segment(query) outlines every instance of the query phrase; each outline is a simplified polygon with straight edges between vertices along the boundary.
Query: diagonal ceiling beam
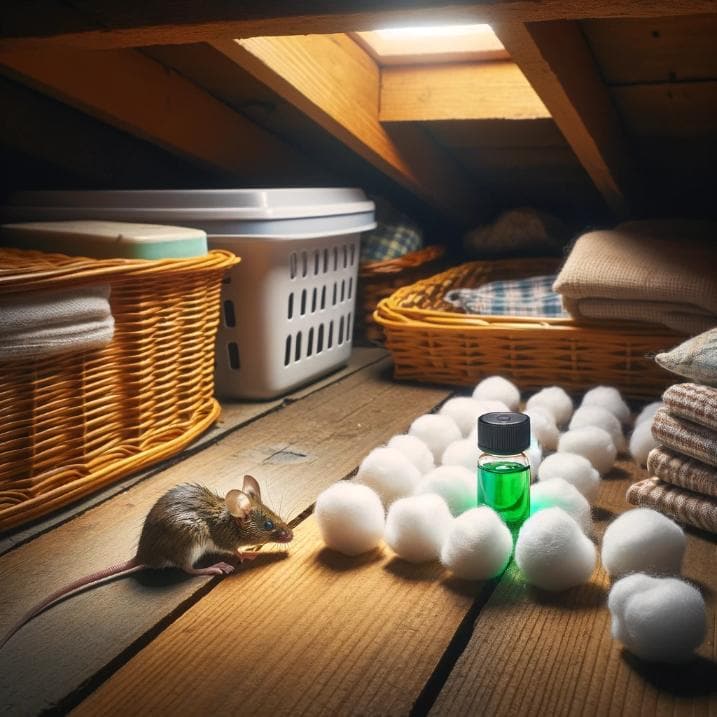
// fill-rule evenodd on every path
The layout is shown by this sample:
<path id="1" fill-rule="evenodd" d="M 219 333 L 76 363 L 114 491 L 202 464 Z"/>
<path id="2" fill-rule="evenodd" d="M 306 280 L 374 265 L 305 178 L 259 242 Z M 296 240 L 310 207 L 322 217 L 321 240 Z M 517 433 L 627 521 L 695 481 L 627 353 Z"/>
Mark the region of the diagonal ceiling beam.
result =
<path id="1" fill-rule="evenodd" d="M 231 109 L 192 83 L 136 50 L 126 49 L 99 52 L 58 48 L 44 50 L 0 53 L 0 71 L 116 127 L 185 157 L 232 176 L 254 181 L 276 181 L 300 178 L 310 181 L 312 171 L 314 181 L 327 181 L 326 173 L 317 172 L 318 165 Z"/>
<path id="2" fill-rule="evenodd" d="M 245 40 L 228 40 L 212 43 L 213 47 L 266 85 L 378 169 L 434 207 L 462 222 L 473 222 L 484 212 L 470 177 L 457 161 L 435 143 L 420 127 L 411 126 L 387 129 L 378 121 L 380 72 L 373 59 L 347 35 L 336 35 L 256 38 Z"/>
<path id="3" fill-rule="evenodd" d="M 417 0 L 389 3 L 384 0 L 344 0 L 337 2 L 322 0 L 264 0 L 260 2 L 253 0 L 203 0 L 199 2 L 167 2 L 163 0 L 146 0 L 140 3 L 123 0 L 74 0 L 60 3 L 56 0 L 3 0 L 0 9 L 0 46 L 6 49 L 36 46 L 49 40 L 90 49 L 165 44 L 186 44 L 225 38 L 318 33 L 333 33 L 369 30 L 392 25 L 514 21 L 530 22 L 569 19 L 674 16 L 714 13 L 716 9 L 714 0 L 501 0 Z"/>
<path id="4" fill-rule="evenodd" d="M 623 133 L 618 115 L 608 91 L 600 76 L 593 57 L 577 23 L 568 21 L 537 23 L 500 23 L 494 26 L 494 30 L 552 115 L 558 127 L 612 212 L 619 217 L 629 213 L 629 200 L 634 187 L 633 169 L 629 157 L 628 145 Z"/>

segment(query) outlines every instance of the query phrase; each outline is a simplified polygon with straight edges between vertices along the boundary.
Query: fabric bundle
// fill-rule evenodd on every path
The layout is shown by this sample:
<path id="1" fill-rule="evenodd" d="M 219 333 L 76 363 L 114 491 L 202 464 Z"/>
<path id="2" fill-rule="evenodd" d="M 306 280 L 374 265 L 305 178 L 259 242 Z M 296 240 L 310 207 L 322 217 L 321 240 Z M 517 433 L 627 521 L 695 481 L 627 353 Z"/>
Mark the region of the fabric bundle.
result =
<path id="1" fill-rule="evenodd" d="M 473 289 L 455 289 L 446 293 L 444 300 L 469 314 L 524 316 L 560 317 L 569 317 L 562 304 L 561 296 L 551 289 L 555 279 L 555 275 L 546 275 L 514 280 L 493 281 Z"/>
<path id="2" fill-rule="evenodd" d="M 647 470 L 652 477 L 634 484 L 628 490 L 626 499 L 633 504 L 650 507 L 678 520 L 717 534 L 717 389 L 692 383 L 674 385 L 665 391 L 663 398 L 666 407 L 657 411 L 652 427 L 653 436 L 662 444 L 650 452 L 647 462 Z"/>
<path id="3" fill-rule="evenodd" d="M 0 361 L 49 357 L 68 352 L 80 352 L 102 348 L 111 341 L 114 330 L 114 322 L 109 303 L 109 285 L 95 285 L 50 292 L 40 292 L 3 296 L 0 300 Z"/>
<path id="4" fill-rule="evenodd" d="M 717 325 L 717 263 L 715 259 L 714 240 L 717 233 L 717 224 L 708 222 L 668 221 L 658 222 L 643 221 L 624 223 L 609 231 L 595 231 L 582 235 L 575 244 L 553 287 L 562 297 L 566 308 L 575 319 L 623 320 L 661 324 L 681 333 L 699 333 Z M 684 250 L 689 240 L 689 251 Z"/>

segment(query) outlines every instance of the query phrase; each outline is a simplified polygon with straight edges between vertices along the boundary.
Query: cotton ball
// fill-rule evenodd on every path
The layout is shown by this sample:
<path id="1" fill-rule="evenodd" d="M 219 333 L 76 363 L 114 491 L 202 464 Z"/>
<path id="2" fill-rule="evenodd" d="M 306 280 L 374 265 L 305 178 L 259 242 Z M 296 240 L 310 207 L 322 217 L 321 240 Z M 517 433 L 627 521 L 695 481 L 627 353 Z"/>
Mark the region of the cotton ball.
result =
<path id="1" fill-rule="evenodd" d="M 350 556 L 354 556 L 372 549 L 378 545 L 383 537 L 385 520 L 384 509 L 379 496 L 367 486 L 345 481 L 340 481 L 323 491 L 316 500 L 315 514 L 323 540 L 328 547 Z"/>
<path id="2" fill-rule="evenodd" d="M 470 438 L 465 438 L 450 444 L 444 452 L 441 461 L 443 466 L 462 466 L 472 471 L 476 470 L 478 458 L 480 452 L 477 446 L 477 441 Z"/>
<path id="3" fill-rule="evenodd" d="M 443 565 L 459 578 L 471 580 L 489 579 L 502 573 L 509 561 L 513 545 L 510 531 L 494 510 L 486 506 L 481 506 L 467 511 L 454 520 L 442 548 L 440 558 Z"/>
<path id="4" fill-rule="evenodd" d="M 664 406 L 664 403 L 660 401 L 656 401 L 649 404 L 644 407 L 638 415 L 635 421 L 635 427 L 644 421 L 650 420 L 651 423 L 658 410 Z"/>
<path id="5" fill-rule="evenodd" d="M 420 479 L 420 473 L 404 454 L 393 448 L 381 447 L 371 451 L 360 464 L 356 477 L 356 482 L 366 485 L 375 491 L 386 506 L 390 505 L 394 500 L 413 493 Z"/>
<path id="6" fill-rule="evenodd" d="M 516 411 L 520 403 L 520 393 L 517 387 L 510 381 L 500 376 L 491 376 L 481 381 L 475 388 L 473 392 L 473 398 L 479 400 L 494 400 L 501 401 L 507 406 L 509 411 Z"/>
<path id="7" fill-rule="evenodd" d="M 525 452 L 530 464 L 531 478 L 536 479 L 539 467 L 543 459 L 542 449 L 540 445 L 537 441 L 534 436 L 531 436 L 531 444 Z"/>
<path id="8" fill-rule="evenodd" d="M 417 437 L 424 442 L 431 451 L 435 462 L 439 463 L 442 455 L 448 445 L 462 438 L 462 434 L 455 421 L 447 415 L 425 414 L 414 420 L 409 429 L 409 434 Z"/>
<path id="9" fill-rule="evenodd" d="M 600 406 L 606 409 L 615 415 L 622 424 L 630 423 L 630 409 L 624 401 L 620 393 L 616 388 L 607 386 L 599 386 L 588 391 L 584 396 L 582 402 L 582 406 Z"/>
<path id="10" fill-rule="evenodd" d="M 542 480 L 530 487 L 530 510 L 531 514 L 553 507 L 560 507 L 578 523 L 585 534 L 589 536 L 592 532 L 592 521 L 590 505 L 585 497 L 572 485 L 560 477 L 547 480 Z"/>
<path id="11" fill-rule="evenodd" d="M 455 421 L 463 436 L 468 436 L 473 428 L 477 423 L 478 418 L 484 411 L 481 402 L 467 397 L 455 397 L 444 403 L 438 414 L 448 416 Z"/>
<path id="12" fill-rule="evenodd" d="M 559 437 L 559 432 L 552 413 L 539 406 L 535 406 L 531 409 L 524 412 L 530 417 L 530 423 L 531 431 L 538 440 L 543 448 L 551 451 L 556 449 Z"/>
<path id="13" fill-rule="evenodd" d="M 573 402 L 569 395 L 561 388 L 556 386 L 544 388 L 529 398 L 526 404 L 526 409 L 530 410 L 536 407 L 540 407 L 551 413 L 557 426 L 564 426 L 569 420 L 573 411 Z"/>
<path id="14" fill-rule="evenodd" d="M 674 522 L 657 511 L 647 508 L 636 508 L 623 513 L 608 526 L 603 537 L 601 558 L 603 564 L 609 575 L 617 577 L 633 572 L 647 572 L 655 574 L 670 575 L 679 574 L 686 546 L 686 540 L 683 530 Z"/>
<path id="15" fill-rule="evenodd" d="M 404 434 L 399 434 L 390 439 L 387 446 L 400 452 L 416 467 L 421 475 L 422 475 L 434 469 L 435 465 L 432 452 L 428 448 L 425 443 L 415 436 Z"/>
<path id="16" fill-rule="evenodd" d="M 652 449 L 659 445 L 658 441 L 653 437 L 652 430 L 652 419 L 646 419 L 636 425 L 630 438 L 629 447 L 630 454 L 637 463 L 642 466 L 646 465 L 648 455 Z"/>
<path id="17" fill-rule="evenodd" d="M 589 502 L 593 502 L 597 496 L 600 483 L 600 475 L 585 456 L 569 453 L 554 453 L 543 460 L 538 471 L 538 481 L 545 481 L 555 478 L 561 478 L 574 486 Z"/>
<path id="18" fill-rule="evenodd" d="M 612 619 L 612 636 L 623 644 L 633 654 L 647 661 L 676 663 L 689 660 L 696 649 L 706 637 L 706 615 L 705 604 L 701 594 L 694 586 L 675 578 L 655 578 L 639 572 L 618 580 L 613 586 L 608 597 L 608 606 Z"/>
<path id="19" fill-rule="evenodd" d="M 442 497 L 448 506 L 451 513 L 455 516 L 459 515 L 467 510 L 476 506 L 477 500 L 477 487 L 475 475 L 475 463 L 472 471 L 465 467 L 456 465 L 445 465 L 435 469 L 422 478 L 416 489 L 416 494 L 434 493 Z"/>
<path id="20" fill-rule="evenodd" d="M 615 415 L 605 408 L 597 405 L 580 406 L 575 412 L 572 417 L 569 424 L 569 429 L 573 429 L 582 428 L 588 426 L 596 426 L 603 429 L 609 433 L 618 452 L 624 451 L 626 446 L 621 424 Z"/>
<path id="21" fill-rule="evenodd" d="M 480 405 L 480 415 L 491 412 L 508 412 L 511 410 L 506 403 L 500 400 L 483 399 L 476 402 Z"/>
<path id="22" fill-rule="evenodd" d="M 603 429 L 593 426 L 586 426 L 582 428 L 570 430 L 561 435 L 558 444 L 558 452 L 573 453 L 583 456 L 588 459 L 596 470 L 602 475 L 610 471 L 615 461 L 617 450 L 610 435 Z"/>
<path id="23" fill-rule="evenodd" d="M 385 539 L 389 546 L 403 559 L 416 563 L 436 560 L 439 556 L 441 549 L 450 529 L 453 518 L 445 501 L 439 495 L 428 493 L 400 499 L 391 505 L 388 512 L 385 531 Z"/>
<path id="24" fill-rule="evenodd" d="M 587 582 L 596 564 L 596 555 L 595 546 L 584 534 L 577 523 L 562 508 L 554 507 L 539 511 L 530 517 L 521 527 L 515 547 L 515 561 L 528 582 L 541 588 L 554 591 L 563 590 Z"/>

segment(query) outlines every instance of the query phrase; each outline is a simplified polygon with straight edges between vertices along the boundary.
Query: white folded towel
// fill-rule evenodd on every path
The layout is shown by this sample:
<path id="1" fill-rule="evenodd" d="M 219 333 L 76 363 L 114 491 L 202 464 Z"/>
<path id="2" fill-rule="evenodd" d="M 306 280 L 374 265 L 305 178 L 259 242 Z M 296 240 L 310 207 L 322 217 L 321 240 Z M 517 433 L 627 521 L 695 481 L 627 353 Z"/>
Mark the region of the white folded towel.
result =
<path id="1" fill-rule="evenodd" d="M 110 287 L 105 284 L 50 292 L 37 292 L 0 296 L 0 361 L 46 357 L 68 352 L 80 352 L 102 348 L 112 340 L 114 329 L 114 322 L 109 303 Z"/>

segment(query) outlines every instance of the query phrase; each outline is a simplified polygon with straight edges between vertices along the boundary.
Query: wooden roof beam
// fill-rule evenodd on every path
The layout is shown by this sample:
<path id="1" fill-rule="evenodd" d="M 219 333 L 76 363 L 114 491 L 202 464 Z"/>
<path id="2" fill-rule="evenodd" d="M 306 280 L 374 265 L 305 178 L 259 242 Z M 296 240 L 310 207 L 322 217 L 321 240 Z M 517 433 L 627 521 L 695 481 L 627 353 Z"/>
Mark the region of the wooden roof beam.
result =
<path id="1" fill-rule="evenodd" d="M 55 0 L 4 0 L 0 9 L 0 48 L 17 49 L 57 42 L 90 49 L 166 44 L 184 44 L 227 38 L 318 33 L 332 33 L 370 30 L 391 25 L 521 21 L 526 22 L 568 19 L 675 16 L 715 13 L 715 0 L 601 0 L 415 0 L 392 7 L 384 0 L 347 0 L 331 3 L 320 0 L 265 0 L 261 2 L 214 0 L 169 3 L 164 0 L 145 0 L 141 3 L 128 3 L 124 0 L 75 0 L 70 3 L 59 3 Z"/>
<path id="2" fill-rule="evenodd" d="M 340 34 L 287 37 L 263 37 L 244 40 L 226 40 L 212 43 L 213 47 L 262 82 L 375 167 L 434 207 L 463 223 L 472 222 L 481 217 L 485 207 L 480 205 L 471 177 L 455 160 L 418 127 L 410 126 L 388 129 L 378 122 L 380 71 L 371 57 L 348 36 Z"/>
<path id="3" fill-rule="evenodd" d="M 59 48 L 0 54 L 0 71 L 118 128 L 206 166 L 249 181 L 260 182 L 304 178 L 308 181 L 327 181 L 326 173 L 317 172 L 316 164 L 187 80 L 136 50 L 124 49 L 100 52 Z"/>
<path id="4" fill-rule="evenodd" d="M 524 75 L 514 62 L 479 62 L 424 66 L 405 66 L 383 67 L 381 74 L 381 93 L 379 119 L 385 122 L 456 120 L 487 120 L 500 119 L 521 120 L 550 118 L 550 114 Z"/>
<path id="5" fill-rule="evenodd" d="M 629 214 L 629 198 L 634 189 L 634 178 L 627 145 L 617 112 L 578 24 L 572 20 L 535 23 L 499 23 L 494 26 L 494 30 L 552 115 L 554 120 L 610 209 L 617 217 Z"/>

